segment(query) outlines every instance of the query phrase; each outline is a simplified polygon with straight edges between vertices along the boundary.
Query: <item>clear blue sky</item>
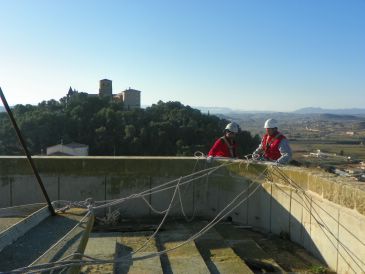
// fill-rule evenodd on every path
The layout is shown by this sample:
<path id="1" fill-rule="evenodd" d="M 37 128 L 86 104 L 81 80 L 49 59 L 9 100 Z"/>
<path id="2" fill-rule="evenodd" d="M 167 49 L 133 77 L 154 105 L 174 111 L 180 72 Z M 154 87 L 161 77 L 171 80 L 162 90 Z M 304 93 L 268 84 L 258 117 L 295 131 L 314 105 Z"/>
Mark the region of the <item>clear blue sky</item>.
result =
<path id="1" fill-rule="evenodd" d="M 229 107 L 233 109 L 288 111 L 310 106 L 333 108 L 365 107 L 365 0 L 182 0 L 136 0 L 124 1 L 64 0 L 60 1 L 40 0 L 0 0 L 1 21 L 0 26 L 0 85 L 10 104 L 36 104 L 44 100 L 54 99 L 58 100 L 66 94 L 70 86 L 80 91 L 97 94 L 100 80 L 105 78 L 113 80 L 113 93 L 117 93 L 129 87 L 142 90 L 142 105 L 149 105 L 159 101 L 179 101 L 186 105 Z"/>

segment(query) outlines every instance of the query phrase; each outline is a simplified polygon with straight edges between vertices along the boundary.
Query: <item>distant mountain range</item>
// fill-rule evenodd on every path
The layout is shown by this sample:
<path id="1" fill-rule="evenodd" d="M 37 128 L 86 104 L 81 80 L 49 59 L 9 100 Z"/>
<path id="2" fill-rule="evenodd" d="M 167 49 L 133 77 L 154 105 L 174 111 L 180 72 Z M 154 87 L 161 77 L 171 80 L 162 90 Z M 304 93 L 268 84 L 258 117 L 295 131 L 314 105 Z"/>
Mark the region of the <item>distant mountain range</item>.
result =
<path id="1" fill-rule="evenodd" d="M 325 109 L 318 107 L 305 107 L 307 108 L 302 108 L 295 111 L 294 112 L 294 113 L 303 114 L 328 114 L 347 115 L 357 115 L 361 114 L 361 115 L 365 114 L 365 108 L 359 108 L 339 109 Z"/>
<path id="2" fill-rule="evenodd" d="M 308 114 L 325 114 L 346 115 L 365 115 L 365 108 L 359 108 L 337 109 L 326 109 L 318 107 L 307 107 L 296 110 L 292 112 L 280 112 L 283 113 Z M 252 111 L 238 110 L 234 110 L 230 108 L 224 107 L 206 107 L 196 106 L 192 108 L 199 109 L 202 113 L 219 114 L 225 114 L 236 113 L 234 114 L 243 113 L 247 114 L 250 113 L 275 113 L 275 111 Z M 2 106 L 0 106 L 0 112 L 4 112 L 5 108 Z M 148 106 L 142 106 L 143 109 Z"/>
<path id="3" fill-rule="evenodd" d="M 307 108 L 302 108 L 294 111 L 292 112 L 280 112 L 283 113 L 308 114 L 326 114 L 347 115 L 365 115 L 365 108 L 360 108 L 338 109 L 326 109 L 318 107 L 305 107 Z M 199 107 L 194 107 L 200 110 L 204 113 L 219 114 L 242 113 L 275 113 L 275 111 L 254 111 L 234 110 L 229 108 L 221 107 L 201 107 L 197 106 Z"/>
<path id="4" fill-rule="evenodd" d="M 235 111 L 229 108 L 225 107 L 206 107 L 194 106 L 193 108 L 199 109 L 202 113 L 208 113 L 208 112 L 212 114 L 225 114 L 233 112 L 235 112 Z"/>

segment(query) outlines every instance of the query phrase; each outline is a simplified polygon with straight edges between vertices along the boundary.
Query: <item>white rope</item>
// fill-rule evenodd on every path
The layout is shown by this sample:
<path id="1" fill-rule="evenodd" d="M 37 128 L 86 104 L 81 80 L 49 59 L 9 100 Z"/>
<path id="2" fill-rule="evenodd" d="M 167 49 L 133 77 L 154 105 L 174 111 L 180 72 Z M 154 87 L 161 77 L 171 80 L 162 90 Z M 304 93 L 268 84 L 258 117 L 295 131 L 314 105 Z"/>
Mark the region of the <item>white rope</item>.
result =
<path id="1" fill-rule="evenodd" d="M 180 190 L 180 188 L 178 188 L 178 194 L 180 203 L 181 211 L 184 217 L 187 222 L 191 222 L 194 218 L 195 216 L 196 208 L 194 205 L 193 213 L 191 217 L 190 216 L 189 218 L 185 212 L 182 200 L 182 196 Z"/>
<path id="2" fill-rule="evenodd" d="M 158 193 L 164 191 L 171 189 L 176 186 L 171 186 L 164 188 L 153 192 L 140 195 L 140 194 L 134 198 L 142 198 L 152 211 L 158 214 L 164 214 L 166 210 L 160 211 L 154 208 L 153 207 L 150 202 L 145 199 L 144 196 L 145 196 Z M 195 178 L 193 178 L 182 183 L 180 183 L 180 186 L 183 185 L 187 184 L 200 179 L 208 176 L 216 170 L 214 170 L 204 174 L 202 174 L 202 175 Z M 220 165 L 219 167 L 221 167 Z"/>
<path id="3" fill-rule="evenodd" d="M 166 213 L 164 217 L 155 231 L 145 242 L 145 243 L 140 246 L 137 250 L 133 252 L 129 255 L 128 256 L 135 254 L 141 250 L 149 243 L 152 238 L 154 238 L 165 221 L 171 208 L 176 195 L 177 191 L 179 187 L 179 181 L 176 185 L 176 187 L 169 205 L 168 209 L 165 211 Z M 70 255 L 69 255 L 58 262 L 63 262 L 67 259 L 71 257 L 79 256 L 84 257 L 89 257 L 85 255 L 80 253 L 75 253 Z M 67 236 L 74 229 L 79 225 L 76 225 L 70 232 L 61 239 L 53 246 L 51 248 L 55 246 Z M 58 268 L 47 268 L 48 263 L 43 265 L 45 266 L 44 270 L 54 270 Z M 26 268 L 22 268 L 14 271 L 22 271 L 20 272 L 26 271 Z M 107 262 L 104 260 L 99 260 L 102 262 Z M 36 272 L 40 271 L 41 270 L 37 269 Z M 67 261 L 68 264 L 71 261 Z M 50 266 L 53 263 L 49 263 Z M 82 219 L 80 222 L 81 223 Z M 13 272 L 16 273 L 18 272 Z"/>
<path id="4" fill-rule="evenodd" d="M 56 209 L 56 212 L 62 213 L 72 208 L 82 208 L 89 209 L 94 203 L 92 198 L 88 198 L 83 201 L 72 201 L 74 202 L 67 201 L 67 203 L 64 207 Z M 55 201 L 51 203 L 55 206 L 55 204 L 61 202 L 59 201 Z"/>
<path id="5" fill-rule="evenodd" d="M 170 249 L 155 253 L 139 257 L 131 258 L 134 260 L 140 260 L 150 258 L 155 256 L 159 256 L 168 252 L 176 249 L 201 236 L 224 218 L 230 213 L 254 194 L 261 185 L 262 184 L 258 184 L 256 188 L 244 199 L 243 199 L 225 213 L 223 212 L 226 210 L 244 194 L 249 188 L 246 189 L 239 193 L 229 204 L 219 212 L 215 218 L 202 229 L 197 233 L 185 241 L 178 245 Z M 121 258 L 117 260 L 101 260 L 97 259 L 92 261 L 78 260 L 62 261 L 66 258 L 60 261 L 42 265 L 38 265 L 38 267 L 45 267 L 42 269 L 38 269 L 35 271 L 43 271 L 56 269 L 78 265 L 98 264 L 109 263 L 118 263 L 125 258 Z M 177 191 L 180 185 L 179 182 L 176 186 L 174 194 L 172 199 L 170 205 L 171 206 Z M 31 270 L 30 268 L 24 268 L 13 271 L 18 271 Z M 259 176 L 266 172 L 266 168 Z M 84 254 L 79 254 L 82 255 L 84 258 Z M 14 273 L 20 273 L 18 272 L 11 272 Z M 166 213 L 165 217 L 168 215 Z M 161 221 L 160 227 L 162 225 Z M 220 217 L 218 216 L 223 215 Z"/>
<path id="6" fill-rule="evenodd" d="M 206 157 L 204 153 L 200 151 L 196 151 L 194 154 L 194 157 L 198 159 L 205 159 Z"/>
<path id="7" fill-rule="evenodd" d="M 154 213 L 159 214 L 163 214 L 167 211 L 166 210 L 160 211 L 154 208 L 151 204 L 144 196 L 150 195 L 153 194 L 167 190 L 172 188 L 175 186 L 171 186 L 163 189 L 157 190 L 153 192 L 150 192 L 140 196 L 143 200 Z M 182 200 L 182 196 L 181 194 L 180 187 L 179 186 L 178 191 L 180 204 L 182 213 L 184 217 L 187 222 L 191 222 L 193 220 L 195 216 L 196 208 L 194 207 L 193 215 L 189 218 L 185 212 Z M 223 164 L 208 172 L 198 177 L 191 179 L 180 184 L 180 185 L 184 185 L 207 176 L 207 177 L 212 173 L 218 169 L 223 166 L 225 166 L 228 164 Z M 243 161 L 240 161 L 240 166 Z M 138 194 L 137 196 L 134 198 L 138 198 Z M 199 173 L 201 172 L 196 172 Z"/>
<path id="8" fill-rule="evenodd" d="M 255 193 L 262 184 L 258 184 L 254 190 L 245 198 L 230 209 L 226 213 L 222 214 L 228 208 L 241 196 L 249 189 L 246 189 L 240 193 L 208 224 L 198 232 L 183 242 L 172 248 L 158 252 L 138 257 L 131 258 L 133 261 L 146 259 L 158 256 L 174 250 L 196 239 L 201 236 L 227 216 L 230 213 L 244 202 Z M 131 256 L 127 255 L 115 260 L 105 260 L 95 259 L 91 261 L 80 260 L 60 261 L 55 262 L 36 266 L 41 269 L 33 267 L 23 268 L 15 270 L 8 273 L 23 273 L 28 270 L 36 272 L 43 271 L 48 271 L 61 268 L 82 265 L 106 264 L 107 263 L 118 263 L 123 262 L 124 259 Z M 84 258 L 84 254 L 79 254 L 82 255 Z M 223 216 L 218 217 L 219 215 Z"/>
<path id="9" fill-rule="evenodd" d="M 54 248 L 60 243 L 74 231 L 77 227 L 83 223 L 85 219 L 91 215 L 91 212 L 87 211 L 89 212 L 86 212 L 85 216 L 82 217 L 75 226 L 62 237 L 54 244 L 43 254 L 37 259 L 37 260 L 42 257 L 50 250 Z"/>
<path id="10" fill-rule="evenodd" d="M 117 199 L 108 200 L 100 201 L 93 201 L 90 205 L 89 198 L 84 201 L 79 202 L 77 201 L 57 200 L 51 203 L 55 204 L 65 204 L 64 208 L 60 208 L 57 210 L 66 210 L 73 207 L 79 207 L 83 208 L 90 207 L 94 210 L 96 210 L 113 206 L 120 204 L 128 200 L 132 199 L 141 198 L 141 196 L 145 196 L 153 194 L 170 189 L 174 188 L 176 186 L 164 187 L 173 183 L 180 179 L 175 179 L 162 184 L 155 187 L 141 192 L 136 194 L 133 194 L 129 196 Z M 211 167 L 186 175 L 182 177 L 183 180 L 187 178 L 195 176 L 202 173 L 206 172 L 205 174 L 192 180 L 193 181 L 209 175 L 222 167 L 234 164 L 236 162 L 227 162 L 229 163 L 224 163 L 218 166 Z M 192 181 L 187 181 L 181 184 L 182 185 L 186 184 Z M 200 154 L 205 155 L 201 152 L 197 151 L 195 154 L 202 153 Z M 204 156 L 196 156 L 197 159 L 201 159 L 199 158 Z M 99 206 L 94 206 L 97 204 L 102 204 Z M 223 159 L 227 159 L 228 158 L 220 157 Z M 242 163 L 242 160 L 239 162 Z M 236 161 L 238 160 L 232 159 Z M 159 190 L 161 188 L 163 189 Z"/>
<path id="11" fill-rule="evenodd" d="M 185 241 L 185 244 L 195 239 L 200 236 L 222 219 L 226 216 L 252 195 L 252 193 L 231 209 L 227 212 L 220 218 L 217 218 L 243 194 L 245 192 L 249 189 L 247 189 L 242 192 L 235 197 L 231 202 L 212 220 L 210 227 L 209 224 L 194 236 Z M 133 254 L 137 252 L 146 245 L 151 238 L 155 236 L 162 225 L 167 216 L 168 211 L 170 210 L 174 200 L 177 191 L 179 191 L 180 183 L 183 177 L 181 177 L 178 182 L 176 186 L 175 190 L 168 209 L 164 218 L 155 232 L 147 241 L 143 246 L 133 253 Z M 60 261 L 42 265 L 37 266 L 40 267 L 46 267 L 48 270 L 56 269 L 66 267 L 72 266 L 73 265 L 58 266 L 54 266 L 62 263 L 65 258 Z M 91 264 L 83 261 L 78 261 L 75 263 L 79 265 L 82 264 Z M 107 263 L 107 261 L 103 260 L 98 261 L 102 263 Z M 73 264 L 71 260 L 64 263 Z M 26 267 L 21 269 L 17 269 L 21 271 L 26 270 Z M 162 254 L 171 251 L 169 250 L 165 250 Z M 137 259 L 143 259 L 144 256 L 140 257 L 135 258 Z M 259 184 L 253 192 L 257 190 L 260 185 Z M 177 248 L 182 245 L 180 245 L 170 250 L 173 250 Z M 209 174 L 216 170 L 213 170 L 207 173 Z M 153 256 L 158 256 L 161 254 L 157 254 Z M 47 268 L 48 266 L 53 266 L 53 267 Z M 194 181 L 192 179 L 188 181 Z M 112 262 L 118 262 L 113 260 Z M 96 264 L 93 261 L 92 264 Z M 29 267 L 28 270 L 32 270 Z M 71 255 L 67 257 L 69 258 L 71 256 Z M 13 272 L 16 273 L 18 272 Z"/>
<path id="12" fill-rule="evenodd" d="M 324 233 L 327 238 L 333 246 L 333 247 L 337 249 L 336 243 L 340 244 L 348 255 L 352 260 L 361 270 L 361 271 L 365 273 L 363 267 L 358 264 L 357 261 L 364 263 L 359 257 L 346 246 L 340 240 L 330 229 L 327 224 L 323 220 L 319 213 L 318 213 L 314 207 L 310 207 L 305 204 L 304 207 L 311 215 Z M 311 202 L 317 206 L 340 225 L 345 229 L 354 237 L 355 237 L 350 231 L 340 223 L 319 204 L 312 200 L 308 200 L 309 198 L 305 191 L 301 186 L 296 183 L 282 171 L 278 166 L 274 166 L 274 170 L 276 170 L 282 179 L 290 185 L 302 192 L 304 197 L 310 205 Z M 342 258 L 354 272 L 356 272 L 339 250 L 337 250 Z M 323 230 L 325 230 L 337 241 L 334 244 L 328 236 Z M 317 217 L 312 213 L 311 209 L 313 210 L 318 217 Z M 354 260 L 355 257 L 358 260 Z M 302 206 L 304 205 L 299 202 Z M 361 241 L 359 242 L 364 245 Z M 281 190 L 284 192 L 286 191 Z"/>
<path id="13" fill-rule="evenodd" d="M 142 246 L 135 251 L 130 254 L 132 255 L 138 252 L 142 249 L 149 243 L 152 238 L 154 238 L 165 221 L 172 207 L 173 202 L 175 198 L 177 192 L 179 188 L 180 180 L 176 185 L 176 187 L 171 199 L 170 203 L 166 211 L 166 213 L 159 225 L 155 231 Z"/>
<path id="14" fill-rule="evenodd" d="M 67 205 L 63 208 L 59 209 L 60 211 L 64 211 L 72 207 L 73 206 L 81 207 L 85 207 L 89 208 L 91 203 L 89 198 L 86 201 L 82 202 L 72 202 L 68 205 Z M 169 208 L 166 210 L 162 211 L 158 211 L 153 208 L 150 204 L 144 197 L 144 196 L 167 190 L 173 187 L 174 186 L 170 187 L 166 187 L 166 188 L 157 190 L 141 196 L 144 201 L 149 205 L 151 209 L 158 213 L 166 213 L 168 209 L 169 211 L 171 207 L 172 203 L 173 204 L 171 201 Z M 195 178 L 189 180 L 183 183 L 183 184 L 187 184 L 188 183 L 199 179 L 210 174 L 218 169 L 223 166 L 225 166 L 228 164 L 223 164 L 220 166 L 206 169 L 209 171 L 207 173 Z M 179 196 L 181 201 L 181 194 L 179 186 L 182 176 L 179 180 L 178 185 L 177 183 L 174 196 L 174 198 L 176 194 L 176 190 L 178 190 Z M 194 175 L 194 174 L 198 174 L 207 170 L 202 170 L 204 171 L 199 171 L 195 173 L 185 176 L 183 177 L 188 178 Z M 131 197 L 136 198 L 140 195 L 131 195 Z M 168 185 L 166 184 L 177 181 L 175 180 L 168 182 L 164 185 Z M 107 204 L 103 206 L 109 206 L 110 209 L 110 205 Z M 163 223 L 165 221 L 161 222 L 159 228 Z M 158 232 L 158 231 L 159 230 L 155 231 L 154 235 Z M 60 202 L 68 202 L 63 200 L 64 201 L 57 201 Z M 167 213 L 164 218 L 164 220 L 167 215 Z M 158 187 L 154 188 L 158 189 Z M 151 238 L 147 241 L 148 242 Z"/>
<path id="15" fill-rule="evenodd" d="M 149 201 L 148 202 L 144 196 L 141 197 L 142 199 L 147 205 L 151 210 L 153 212 L 157 214 L 160 214 L 161 215 L 166 213 L 167 209 L 165 210 L 160 211 L 154 208 Z"/>
<path id="16" fill-rule="evenodd" d="M 198 232 L 185 241 L 170 249 L 146 255 L 132 258 L 132 260 L 140 260 L 162 255 L 178 248 L 199 237 L 205 233 L 255 193 L 261 184 L 258 184 L 256 188 L 244 199 L 235 205 L 230 209 L 228 209 L 241 195 L 249 189 L 247 189 L 239 194 L 221 211 L 217 215 L 214 219 Z M 36 266 L 39 267 L 43 267 L 45 268 L 35 270 L 36 272 L 54 269 L 64 268 L 76 265 L 104 264 L 107 263 L 123 263 L 119 261 L 126 259 L 123 257 L 117 260 L 102 260 L 94 258 L 81 254 L 76 253 L 74 255 L 78 255 L 84 258 L 87 258 L 92 261 L 82 260 L 75 260 L 63 261 L 73 255 L 69 255 L 58 262 Z M 326 224 L 315 209 L 313 209 L 318 216 L 318 218 L 311 213 L 317 223 L 320 224 L 321 229 L 325 229 L 338 241 L 358 267 L 361 269 L 363 268 L 355 261 L 353 257 L 361 261 L 355 254 L 339 241 L 339 239 L 331 232 Z M 290 178 L 283 173 L 275 164 L 272 169 L 277 170 L 282 179 L 304 194 L 305 199 L 309 202 L 308 197 L 304 190 L 299 186 Z M 182 213 L 184 210 L 181 201 L 180 185 L 182 185 L 181 181 L 183 177 L 181 177 L 175 187 L 174 194 L 169 206 L 171 209 L 176 192 L 178 192 L 181 206 L 182 206 Z M 144 197 L 145 195 L 141 191 L 136 197 L 140 196 L 149 204 Z M 304 208 L 310 212 L 310 208 L 304 202 L 304 206 L 299 202 Z M 157 189 L 155 193 L 169 189 L 173 187 L 168 187 L 159 190 Z M 343 256 L 340 252 L 341 257 L 348 263 L 352 270 L 354 270 Z M 267 169 L 266 168 L 258 177 L 262 176 Z M 184 184 L 195 180 L 194 178 L 184 183 Z M 142 247 L 132 253 L 133 254 L 137 253 Z M 332 245 L 337 246 L 329 239 Z M 162 212 L 166 213 L 169 209 Z M 155 236 L 157 234 L 156 230 L 154 234 Z M 11 272 L 15 274 L 20 272 Z M 135 198 L 132 194 L 130 197 Z M 160 223 L 160 227 L 164 220 Z M 168 185 L 169 182 L 163 185 Z M 321 206 L 317 204 L 322 210 Z M 325 233 L 326 237 L 329 236 Z M 330 215 L 332 219 L 334 217 Z M 223 212 L 229 210 L 225 213 Z M 149 240 L 153 237 L 151 236 Z M 167 213 L 164 218 L 167 216 Z M 247 166 L 248 168 L 249 162 Z"/>
<path id="17" fill-rule="evenodd" d="M 164 187 L 171 184 L 179 180 L 181 179 L 177 179 L 176 179 L 171 181 L 170 181 L 147 190 L 141 192 L 136 194 L 133 194 L 127 197 L 114 200 L 106 204 L 98 206 L 94 206 L 93 209 L 95 210 L 103 208 L 120 204 L 130 199 L 134 199 L 153 194 L 170 189 L 174 188 L 175 186 L 174 185 L 166 187 Z M 197 177 L 186 181 L 179 185 L 183 185 L 198 179 L 209 175 L 224 166 L 228 166 L 234 163 L 223 163 L 223 164 L 203 170 L 184 176 L 183 177 L 182 175 L 181 180 L 206 172 L 206 173 L 201 175 Z"/>
<path id="18" fill-rule="evenodd" d="M 126 201 L 132 199 L 140 198 L 141 196 L 145 196 L 163 191 L 174 188 L 174 185 L 164 188 L 162 188 L 166 186 L 174 183 L 180 180 L 184 180 L 184 179 L 192 177 L 205 172 L 207 173 L 200 176 L 202 177 L 197 177 L 196 179 L 206 176 L 214 172 L 224 166 L 229 165 L 233 163 L 224 163 L 220 165 L 212 167 L 192 173 L 184 176 L 179 179 L 175 179 L 147 190 L 141 192 L 136 194 L 132 194 L 129 196 L 117 199 L 108 200 L 100 201 L 93 202 L 93 204 L 97 204 L 102 203 L 102 205 L 98 206 L 91 206 L 95 210 L 105 208 L 112 206 L 117 205 Z M 86 207 L 89 206 L 88 202 L 90 198 L 89 198 L 84 201 L 78 202 L 80 201 L 57 200 L 51 203 L 55 204 L 53 205 L 60 204 L 65 204 L 65 210 L 74 207 L 88 208 Z M 191 181 L 187 181 L 183 184 L 189 183 Z M 62 210 L 63 208 L 57 209 Z"/>

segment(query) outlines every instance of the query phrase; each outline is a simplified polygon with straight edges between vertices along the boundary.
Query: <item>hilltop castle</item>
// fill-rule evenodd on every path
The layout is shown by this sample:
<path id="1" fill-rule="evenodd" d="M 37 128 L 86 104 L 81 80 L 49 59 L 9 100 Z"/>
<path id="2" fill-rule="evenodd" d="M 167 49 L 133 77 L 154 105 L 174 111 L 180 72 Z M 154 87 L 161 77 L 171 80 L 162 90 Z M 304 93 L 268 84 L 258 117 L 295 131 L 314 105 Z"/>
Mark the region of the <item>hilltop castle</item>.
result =
<path id="1" fill-rule="evenodd" d="M 112 81 L 107 79 L 103 79 L 98 83 L 100 83 L 99 88 L 99 93 L 97 94 L 89 94 L 87 95 L 91 97 L 98 96 L 107 96 L 116 101 L 121 102 L 124 104 L 125 109 L 133 109 L 140 108 L 141 106 L 141 102 L 140 97 L 141 91 L 129 88 L 117 94 L 113 94 L 112 89 Z M 78 92 L 78 91 L 74 89 L 73 90 L 71 86 L 67 94 L 67 97 L 69 97 Z"/>

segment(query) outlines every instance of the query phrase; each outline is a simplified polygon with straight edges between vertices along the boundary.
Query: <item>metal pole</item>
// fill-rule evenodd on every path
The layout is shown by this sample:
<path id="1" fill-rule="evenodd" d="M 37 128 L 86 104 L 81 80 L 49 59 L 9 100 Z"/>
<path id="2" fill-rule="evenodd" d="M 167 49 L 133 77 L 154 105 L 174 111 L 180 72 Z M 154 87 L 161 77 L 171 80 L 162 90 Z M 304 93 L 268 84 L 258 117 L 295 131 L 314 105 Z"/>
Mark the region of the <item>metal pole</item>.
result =
<path id="1" fill-rule="evenodd" d="M 23 138 L 15 120 L 12 113 L 10 108 L 2 91 L 0 87 L 0 93 L 1 99 L 7 112 L 15 130 L 19 140 L 23 148 L 28 160 L 29 164 L 30 164 L 34 174 L 35 175 L 43 193 L 48 205 L 48 207 L 52 215 L 56 215 L 46 190 L 41 179 L 39 174 L 36 168 Z"/>

